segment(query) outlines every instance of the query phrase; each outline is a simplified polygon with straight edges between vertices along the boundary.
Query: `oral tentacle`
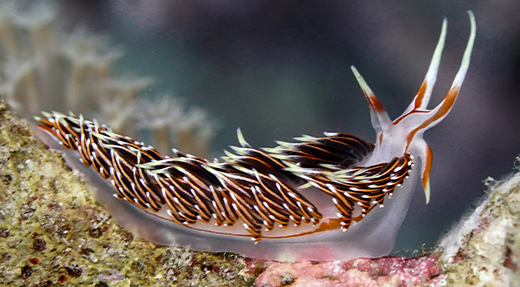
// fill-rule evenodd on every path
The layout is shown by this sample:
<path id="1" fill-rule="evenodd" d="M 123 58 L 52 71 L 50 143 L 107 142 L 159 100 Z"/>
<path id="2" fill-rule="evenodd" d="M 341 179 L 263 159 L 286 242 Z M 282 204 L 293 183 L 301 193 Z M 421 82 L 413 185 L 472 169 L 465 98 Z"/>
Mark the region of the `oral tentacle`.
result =
<path id="1" fill-rule="evenodd" d="M 415 142 L 413 148 L 409 151 L 413 154 L 417 156 L 421 159 L 421 181 L 425 195 L 426 204 L 428 204 L 430 200 L 430 173 L 432 165 L 433 159 L 433 154 L 431 149 L 424 139 L 416 139 L 417 142 Z"/>

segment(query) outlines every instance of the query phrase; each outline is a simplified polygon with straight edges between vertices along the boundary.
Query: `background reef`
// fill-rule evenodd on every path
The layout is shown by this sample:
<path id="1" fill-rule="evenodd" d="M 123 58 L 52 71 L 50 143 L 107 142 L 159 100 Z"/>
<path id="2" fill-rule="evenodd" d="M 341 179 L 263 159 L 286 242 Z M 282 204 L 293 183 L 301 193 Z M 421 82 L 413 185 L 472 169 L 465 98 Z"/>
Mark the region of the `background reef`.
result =
<path id="1" fill-rule="evenodd" d="M 167 94 L 150 93 L 146 99 L 140 97 L 143 91 L 153 86 L 154 78 L 141 76 L 133 72 L 122 74 L 116 71 L 115 66 L 124 53 L 123 48 L 114 44 L 110 37 L 90 32 L 85 26 L 65 26 L 63 21 L 59 19 L 59 2 L 47 1 L 0 1 L 0 91 L 17 111 L 27 117 L 39 115 L 41 111 L 54 111 L 80 113 L 89 118 L 95 117 L 112 128 L 114 132 L 134 137 L 144 137 L 162 153 L 168 153 L 173 146 L 186 152 L 204 156 L 209 154 L 210 142 L 213 136 L 214 125 L 203 110 L 193 107 L 188 108 L 182 100 Z"/>

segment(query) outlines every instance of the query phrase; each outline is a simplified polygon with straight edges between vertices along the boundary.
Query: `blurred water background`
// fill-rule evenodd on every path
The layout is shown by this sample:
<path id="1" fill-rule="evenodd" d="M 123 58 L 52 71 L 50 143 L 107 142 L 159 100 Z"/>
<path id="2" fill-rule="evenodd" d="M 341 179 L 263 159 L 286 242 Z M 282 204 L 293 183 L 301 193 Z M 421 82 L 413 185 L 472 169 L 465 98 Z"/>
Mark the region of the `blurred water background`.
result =
<path id="1" fill-rule="evenodd" d="M 116 65 L 116 73 L 151 76 L 158 81 L 142 97 L 166 92 L 185 99 L 188 106 L 203 108 L 220 127 L 212 145 L 212 157 L 218 157 L 229 144 L 237 144 L 235 128 L 240 127 L 249 143 L 256 147 L 273 147 L 275 140 L 288 140 L 302 134 L 319 135 L 324 131 L 340 131 L 357 135 L 374 142 L 374 135 L 366 102 L 350 70 L 350 65 L 355 65 L 393 118 L 399 116 L 413 98 L 425 74 L 440 32 L 443 17 L 448 17 L 448 35 L 438 80 L 430 107 L 439 103 L 446 93 L 457 70 L 469 35 L 469 21 L 466 10 L 473 9 L 477 20 L 477 37 L 470 68 L 455 107 L 444 121 L 424 135 L 435 155 L 431 175 L 431 202 L 426 206 L 423 192 L 416 193 L 397 240 L 396 249 L 411 251 L 433 245 L 485 192 L 483 180 L 490 176 L 498 178 L 512 172 L 514 159 L 520 152 L 520 80 L 520 24 L 517 16 L 520 9 L 520 2 L 515 0 L 473 1 L 221 1 L 199 0 L 185 1 L 169 0 L 64 0 L 59 2 L 59 16 L 64 20 L 65 28 L 83 24 L 93 31 L 110 35 L 115 43 L 124 47 L 125 55 Z"/>

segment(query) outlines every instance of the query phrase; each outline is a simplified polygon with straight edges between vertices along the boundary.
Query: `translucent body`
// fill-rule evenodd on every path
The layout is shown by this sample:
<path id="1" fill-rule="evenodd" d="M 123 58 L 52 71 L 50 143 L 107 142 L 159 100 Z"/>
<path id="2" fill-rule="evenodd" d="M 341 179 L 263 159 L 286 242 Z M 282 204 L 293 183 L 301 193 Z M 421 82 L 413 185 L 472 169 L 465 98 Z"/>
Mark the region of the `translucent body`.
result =
<path id="1" fill-rule="evenodd" d="M 392 250 L 399 227 L 407 212 L 414 188 L 413 179 L 417 179 L 418 170 L 413 170 L 410 177 L 401 188 L 397 188 L 391 199 L 386 199 L 384 208 L 377 207 L 364 219 L 352 226 L 346 231 L 337 230 L 290 238 L 270 239 L 265 237 L 257 244 L 251 241 L 250 236 L 240 236 L 219 234 L 191 229 L 145 212 L 140 208 L 114 197 L 113 186 L 96 173 L 93 169 L 82 164 L 77 153 L 70 150 L 63 150 L 55 138 L 40 130 L 36 134 L 52 148 L 62 150 L 68 165 L 82 173 L 86 181 L 93 187 L 95 198 L 104 206 L 117 222 L 138 236 L 160 245 L 174 245 L 183 247 L 187 249 L 214 252 L 231 252 L 254 258 L 284 261 L 317 260 L 323 261 L 334 260 L 346 260 L 359 257 L 377 257 L 386 255 Z M 331 198 L 323 193 L 322 197 L 312 198 L 318 207 L 326 208 L 331 206 Z"/>

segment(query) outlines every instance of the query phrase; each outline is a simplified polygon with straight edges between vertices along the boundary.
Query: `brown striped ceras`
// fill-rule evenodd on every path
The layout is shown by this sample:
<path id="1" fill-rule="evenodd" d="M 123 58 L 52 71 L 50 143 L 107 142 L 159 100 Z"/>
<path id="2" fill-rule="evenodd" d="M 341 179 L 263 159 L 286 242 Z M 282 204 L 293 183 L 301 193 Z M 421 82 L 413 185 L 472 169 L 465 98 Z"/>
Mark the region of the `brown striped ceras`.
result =
<path id="1" fill-rule="evenodd" d="M 326 133 L 326 137 L 318 138 L 303 136 L 300 143 L 281 143 L 278 147 L 264 151 L 252 148 L 238 131 L 241 147 L 232 147 L 236 154 L 227 152 L 223 162 L 216 161 L 212 162 L 176 151 L 175 158 L 163 157 L 153 148 L 130 138 L 112 133 L 109 128 L 73 115 L 67 116 L 56 112 L 39 119 L 40 127 L 55 136 L 63 147 L 78 151 L 82 163 L 93 168 L 105 179 L 110 180 L 116 191 L 115 196 L 152 212 L 157 212 L 166 204 L 171 221 L 189 226 L 199 220 L 207 224 L 213 218 L 218 226 L 231 226 L 241 219 L 244 227 L 256 241 L 261 239 L 262 229 L 272 230 L 275 224 L 285 228 L 290 224 L 299 225 L 303 222 L 317 224 L 322 216 L 313 204 L 303 196 L 294 183 L 300 183 L 315 187 L 329 195 L 340 213 L 341 227 L 346 230 L 352 223 L 354 207 L 361 206 L 361 213 L 353 220 L 358 221 L 376 205 L 383 203 L 385 195 L 391 194 L 396 187 L 402 184 L 412 165 L 412 156 L 408 153 L 399 158 L 395 157 L 389 162 L 366 167 L 353 167 L 373 150 L 374 145 L 354 136 L 340 133 Z"/>

